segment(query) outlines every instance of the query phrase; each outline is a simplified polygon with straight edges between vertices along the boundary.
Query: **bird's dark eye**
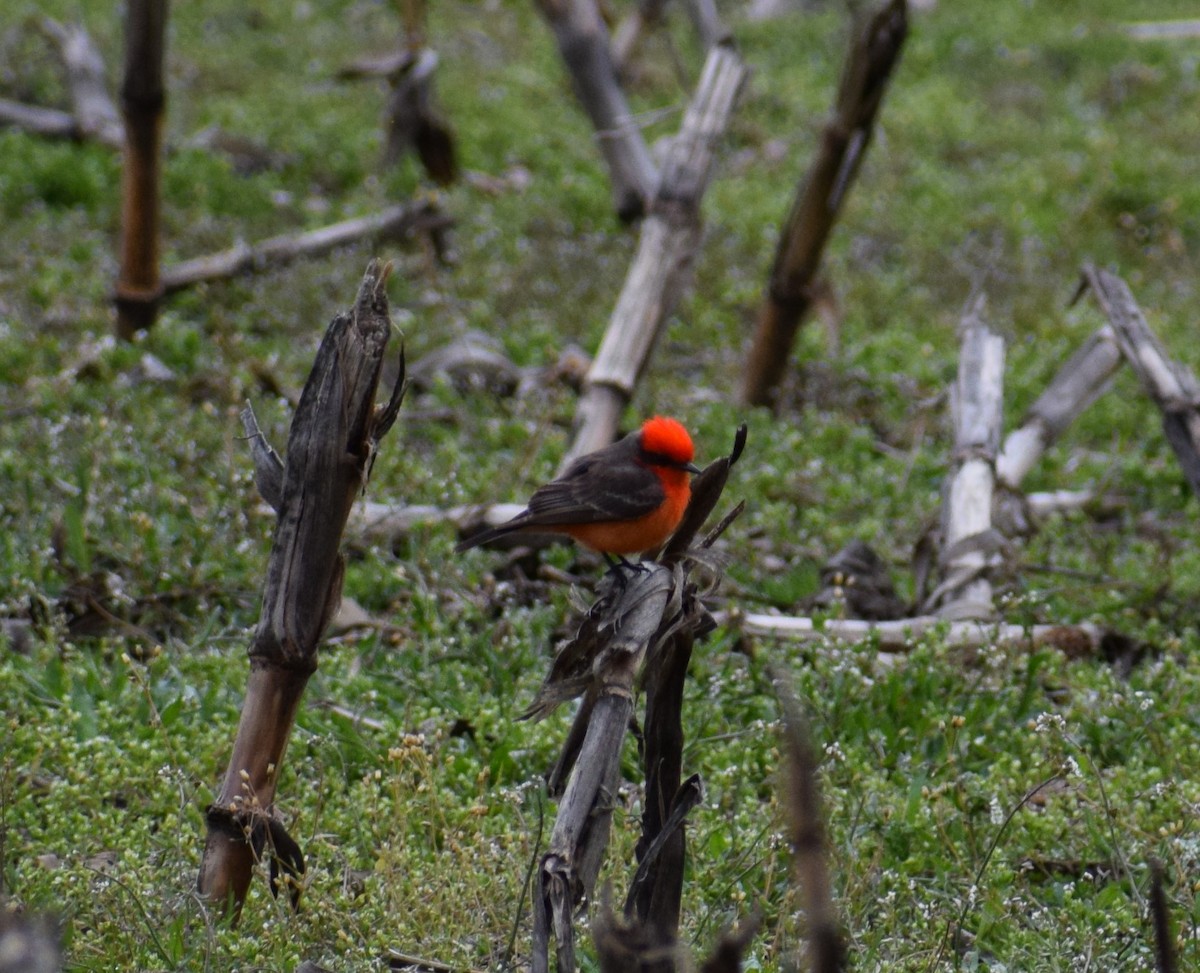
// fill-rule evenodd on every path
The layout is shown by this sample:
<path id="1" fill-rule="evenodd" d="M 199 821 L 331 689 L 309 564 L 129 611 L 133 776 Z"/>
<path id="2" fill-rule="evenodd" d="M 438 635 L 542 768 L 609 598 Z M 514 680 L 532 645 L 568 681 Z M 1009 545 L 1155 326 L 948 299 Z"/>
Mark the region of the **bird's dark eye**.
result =
<path id="1" fill-rule="evenodd" d="M 643 451 L 643 461 L 651 465 L 668 467 L 673 468 L 680 468 L 684 467 L 684 463 L 665 454 L 657 452 Z"/>

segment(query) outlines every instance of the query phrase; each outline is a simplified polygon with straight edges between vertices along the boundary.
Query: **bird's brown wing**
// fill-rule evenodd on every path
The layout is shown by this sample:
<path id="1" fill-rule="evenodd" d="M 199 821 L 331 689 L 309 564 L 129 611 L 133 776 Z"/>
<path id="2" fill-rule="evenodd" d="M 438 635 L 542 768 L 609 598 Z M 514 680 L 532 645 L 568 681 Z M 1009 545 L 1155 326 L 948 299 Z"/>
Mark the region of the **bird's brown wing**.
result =
<path id="1" fill-rule="evenodd" d="M 665 491 L 657 475 L 650 469 L 633 461 L 634 445 L 627 439 L 580 458 L 567 469 L 561 477 L 539 488 L 530 499 L 526 511 L 516 519 L 526 526 L 548 526 L 629 520 L 644 516 L 656 510 L 665 500 Z"/>
<path id="2" fill-rule="evenodd" d="M 635 519 L 655 511 L 665 500 L 665 491 L 655 472 L 633 461 L 640 451 L 636 433 L 606 447 L 579 458 L 560 477 L 536 490 L 524 511 L 506 523 L 479 532 L 459 543 L 456 549 L 461 552 L 518 531 Z"/>

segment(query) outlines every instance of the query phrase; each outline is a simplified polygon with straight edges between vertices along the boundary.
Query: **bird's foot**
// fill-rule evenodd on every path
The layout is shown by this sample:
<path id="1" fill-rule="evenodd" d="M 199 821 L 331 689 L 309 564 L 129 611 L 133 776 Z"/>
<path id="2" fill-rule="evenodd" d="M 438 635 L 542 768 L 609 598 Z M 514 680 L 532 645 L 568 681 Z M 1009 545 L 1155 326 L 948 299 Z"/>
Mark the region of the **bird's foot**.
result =
<path id="1" fill-rule="evenodd" d="M 612 576 L 617 590 L 623 590 L 632 576 L 649 570 L 648 566 L 640 562 L 632 562 L 622 556 L 614 556 L 605 552 L 604 556 L 609 566 L 606 574 Z"/>

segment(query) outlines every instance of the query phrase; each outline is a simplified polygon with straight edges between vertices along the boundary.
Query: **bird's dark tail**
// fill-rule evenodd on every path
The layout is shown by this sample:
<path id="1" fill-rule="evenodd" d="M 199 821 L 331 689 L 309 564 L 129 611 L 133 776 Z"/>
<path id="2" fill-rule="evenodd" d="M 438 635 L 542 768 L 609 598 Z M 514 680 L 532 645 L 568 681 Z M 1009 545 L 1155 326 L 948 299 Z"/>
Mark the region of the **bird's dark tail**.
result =
<path id="1" fill-rule="evenodd" d="M 520 525 L 503 524 L 495 527 L 482 529 L 463 539 L 456 545 L 455 552 L 461 553 L 474 548 L 488 544 L 519 529 Z"/>

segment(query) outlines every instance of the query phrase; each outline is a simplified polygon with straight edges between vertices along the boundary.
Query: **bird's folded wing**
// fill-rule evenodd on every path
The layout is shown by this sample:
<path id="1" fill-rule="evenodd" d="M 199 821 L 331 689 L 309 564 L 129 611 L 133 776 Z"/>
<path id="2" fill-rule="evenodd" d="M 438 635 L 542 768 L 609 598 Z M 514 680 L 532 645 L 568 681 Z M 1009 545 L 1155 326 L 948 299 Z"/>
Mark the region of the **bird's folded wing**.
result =
<path id="1" fill-rule="evenodd" d="M 644 466 L 630 465 L 597 471 L 594 467 L 572 477 L 570 470 L 566 476 L 540 487 L 530 499 L 527 513 L 520 518 L 523 522 L 548 526 L 630 520 L 645 516 L 657 510 L 665 500 L 665 492 L 657 474 Z"/>

